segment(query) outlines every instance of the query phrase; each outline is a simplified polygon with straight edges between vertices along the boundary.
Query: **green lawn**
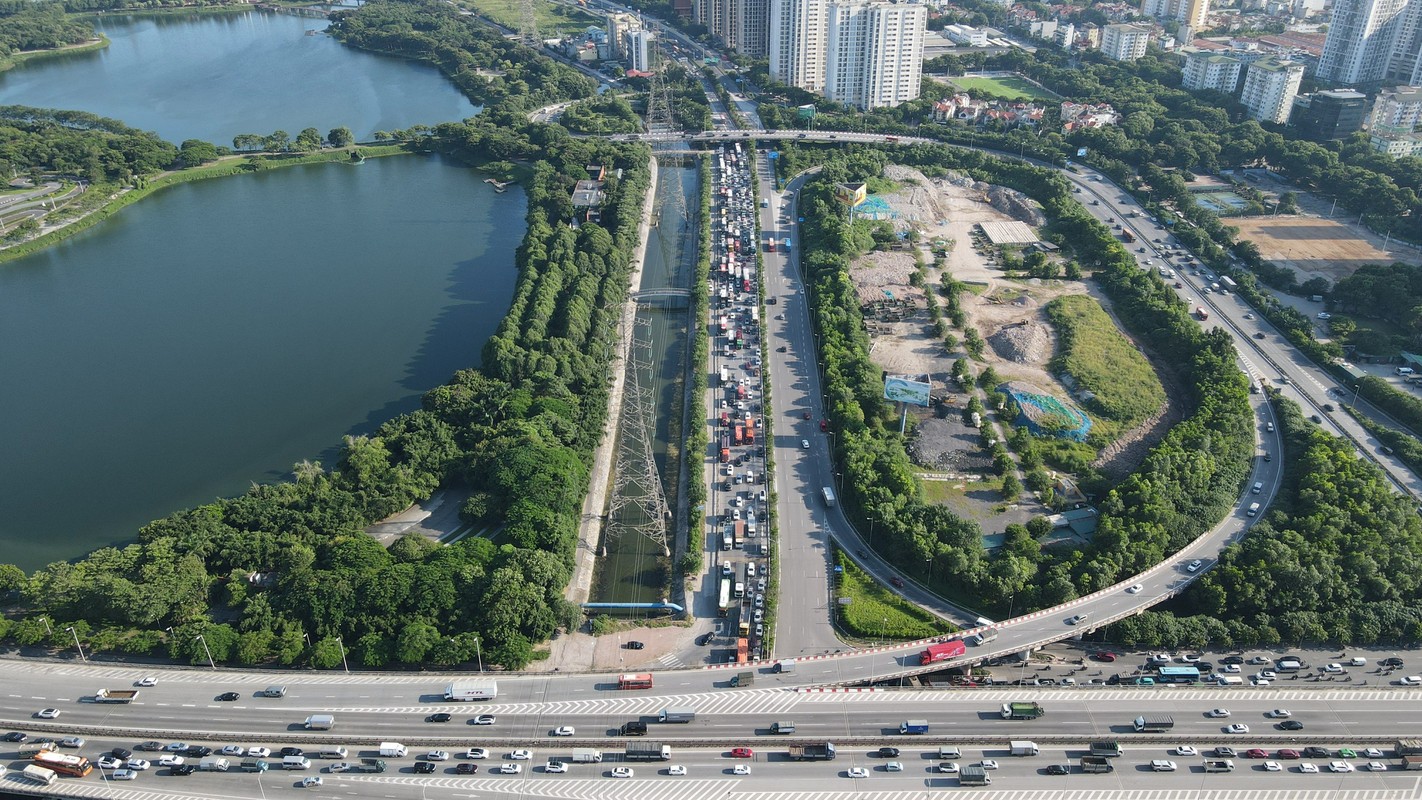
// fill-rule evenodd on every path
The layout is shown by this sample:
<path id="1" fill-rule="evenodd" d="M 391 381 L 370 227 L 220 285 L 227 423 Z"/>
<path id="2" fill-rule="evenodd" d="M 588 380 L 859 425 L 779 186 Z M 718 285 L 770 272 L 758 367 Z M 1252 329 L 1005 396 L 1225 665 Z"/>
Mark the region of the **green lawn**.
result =
<path id="1" fill-rule="evenodd" d="M 1019 77 L 974 77 L 951 77 L 951 83 L 965 91 L 973 91 L 1005 100 L 1027 100 L 1056 101 L 1062 99 L 1057 95 L 1043 89 Z"/>
<path id="2" fill-rule="evenodd" d="M 1093 441 L 1109 440 L 1159 411 L 1165 403 L 1165 392 L 1151 365 L 1129 340 L 1118 331 L 1113 321 L 1093 298 L 1082 295 L 1059 297 L 1047 305 L 1046 311 L 1061 339 L 1057 355 L 1050 364 L 1054 373 L 1068 373 L 1077 380 L 1078 388 L 1092 392 L 1096 396 L 1085 403 L 1095 425 L 1092 434 Z"/>
<path id="3" fill-rule="evenodd" d="M 853 635 L 868 640 L 912 640 L 952 632 L 956 629 L 948 623 L 911 604 L 868 576 L 842 551 L 836 551 L 836 563 L 844 569 L 839 581 L 838 597 L 851 599 L 848 605 L 836 605 L 840 625 Z"/>
<path id="4" fill-rule="evenodd" d="M 534 0 L 535 15 L 540 37 L 544 38 L 580 32 L 590 25 L 605 25 L 601 18 L 561 5 L 556 5 L 548 0 Z M 517 4 L 504 0 L 458 0 L 459 4 L 469 7 L 484 16 L 505 27 L 517 30 L 520 25 L 520 15 Z"/>

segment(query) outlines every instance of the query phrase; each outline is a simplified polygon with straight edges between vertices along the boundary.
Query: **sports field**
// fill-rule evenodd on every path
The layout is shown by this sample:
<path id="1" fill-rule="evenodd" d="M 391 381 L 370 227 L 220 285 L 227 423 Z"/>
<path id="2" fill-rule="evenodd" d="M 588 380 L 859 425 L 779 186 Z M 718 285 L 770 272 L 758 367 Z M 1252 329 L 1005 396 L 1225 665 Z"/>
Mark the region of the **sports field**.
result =
<path id="1" fill-rule="evenodd" d="M 552 3 L 547 0 L 534 0 L 535 17 L 540 36 L 549 37 L 579 33 L 588 26 L 604 23 L 602 17 Z M 507 0 L 459 0 L 462 4 L 472 8 L 500 25 L 517 30 L 521 22 L 518 5 Z"/>
<path id="2" fill-rule="evenodd" d="M 965 91 L 970 90 L 1005 100 L 1029 100 L 1052 101 L 1060 100 L 1060 97 L 1022 78 L 1014 76 L 997 77 L 965 76 L 950 78 L 954 85 Z"/>
<path id="3" fill-rule="evenodd" d="M 1222 218 L 1222 223 L 1239 228 L 1239 238 L 1254 242 L 1264 259 L 1295 270 L 1300 282 L 1318 274 L 1336 281 L 1351 274 L 1364 264 L 1398 261 L 1417 263 L 1417 252 L 1408 250 L 1383 251 L 1379 246 L 1384 243 L 1371 233 L 1363 233 L 1337 221 L 1311 216 L 1259 216 Z"/>

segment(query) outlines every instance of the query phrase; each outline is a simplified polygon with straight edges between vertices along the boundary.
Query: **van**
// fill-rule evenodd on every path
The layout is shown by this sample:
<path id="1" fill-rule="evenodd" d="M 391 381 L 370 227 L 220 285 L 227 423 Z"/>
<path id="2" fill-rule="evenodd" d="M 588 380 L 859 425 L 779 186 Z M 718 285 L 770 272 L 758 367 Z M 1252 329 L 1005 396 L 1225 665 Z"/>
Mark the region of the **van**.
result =
<path id="1" fill-rule="evenodd" d="M 1256 502 L 1252 502 L 1248 508 L 1247 513 L 1248 517 L 1253 517 L 1257 515 L 1260 509 L 1260 503 Z"/>
<path id="2" fill-rule="evenodd" d="M 1262 482 L 1255 482 L 1251 489 L 1251 493 L 1256 495 L 1261 493 L 1263 486 Z"/>
<path id="3" fill-rule="evenodd" d="M 311 753 L 313 757 L 336 760 L 344 760 L 348 757 L 348 752 L 347 748 L 339 746 L 328 746 Z"/>
<path id="4" fill-rule="evenodd" d="M 961 758 L 961 751 L 958 747 L 948 746 L 940 746 L 938 749 L 938 757 L 940 760 L 955 759 Z"/>
<path id="5" fill-rule="evenodd" d="M 271 698 L 282 698 L 286 696 L 288 688 L 284 685 L 272 685 L 259 692 L 259 696 Z"/>
<path id="6" fill-rule="evenodd" d="M 20 745 L 18 752 L 20 758 L 33 758 L 37 753 L 44 752 L 52 752 L 57 750 L 57 744 L 53 742 L 37 742 L 33 743 L 25 743 Z"/>
<path id="7" fill-rule="evenodd" d="M 775 663 L 775 671 L 778 673 L 792 673 L 795 671 L 796 659 L 783 659 Z"/>
<path id="8" fill-rule="evenodd" d="M 1395 374 L 1401 376 L 1411 375 L 1415 373 L 1415 369 L 1411 367 L 1399 367 L 1395 369 Z"/>
<path id="9" fill-rule="evenodd" d="M 304 756 L 285 756 L 282 760 L 281 765 L 283 770 L 305 770 L 309 769 L 311 765 L 309 759 Z"/>

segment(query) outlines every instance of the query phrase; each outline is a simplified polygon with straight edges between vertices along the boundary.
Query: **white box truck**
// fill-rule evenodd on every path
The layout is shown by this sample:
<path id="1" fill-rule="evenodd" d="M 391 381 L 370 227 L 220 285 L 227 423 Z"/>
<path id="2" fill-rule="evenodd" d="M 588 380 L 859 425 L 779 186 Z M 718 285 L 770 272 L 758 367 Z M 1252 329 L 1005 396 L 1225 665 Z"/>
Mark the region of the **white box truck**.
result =
<path id="1" fill-rule="evenodd" d="M 311 730 L 330 730 L 334 728 L 335 724 L 335 720 L 333 715 L 325 714 L 309 715 L 304 722 L 304 728 Z"/>
<path id="2" fill-rule="evenodd" d="M 198 765 L 198 769 L 202 771 L 210 771 L 225 772 L 229 770 L 230 763 L 227 758 L 216 756 L 209 756 L 201 759 Z"/>
<path id="3" fill-rule="evenodd" d="M 1034 742 L 1023 740 L 1015 740 L 1010 742 L 1010 751 L 1012 756 L 1035 756 L 1039 754 L 1039 748 Z"/>
<path id="4" fill-rule="evenodd" d="M 575 763 L 602 763 L 602 753 L 596 749 L 582 748 L 577 748 L 572 751 L 572 761 Z"/>
<path id="5" fill-rule="evenodd" d="M 386 758 L 405 758 L 408 754 L 408 749 L 403 744 L 396 742 L 382 742 L 379 746 L 379 756 Z"/>
<path id="6" fill-rule="evenodd" d="M 454 682 L 447 685 L 444 694 L 444 700 L 454 702 L 481 701 L 491 700 L 497 698 L 497 684 L 495 680 L 471 680 Z"/>

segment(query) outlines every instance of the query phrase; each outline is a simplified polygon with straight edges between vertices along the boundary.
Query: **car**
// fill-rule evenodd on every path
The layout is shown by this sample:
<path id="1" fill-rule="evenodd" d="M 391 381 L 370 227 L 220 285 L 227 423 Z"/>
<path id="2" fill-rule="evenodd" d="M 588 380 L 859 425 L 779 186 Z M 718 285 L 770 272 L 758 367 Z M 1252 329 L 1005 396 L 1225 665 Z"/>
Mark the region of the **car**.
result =
<path id="1" fill-rule="evenodd" d="M 1219 661 L 1223 664 L 1238 665 L 1244 663 L 1244 660 L 1242 656 L 1232 655 L 1224 657 Z"/>
<path id="2" fill-rule="evenodd" d="M 145 759 L 133 758 L 129 758 L 124 761 L 124 768 L 141 771 L 147 770 L 151 767 L 151 763 Z"/>
<path id="3" fill-rule="evenodd" d="M 1331 412 L 1335 411 L 1335 407 L 1330 403 L 1324 403 L 1321 408 L 1326 412 Z"/>
<path id="4" fill-rule="evenodd" d="M 957 774 L 959 771 L 959 767 L 957 763 L 952 761 L 942 761 L 937 766 L 937 771 L 941 773 L 950 774 Z"/>
<path id="5" fill-rule="evenodd" d="M 21 732 L 10 732 L 1 737 L 0 739 L 6 742 L 19 743 L 26 742 L 29 738 L 28 734 Z"/>
<path id="6" fill-rule="evenodd" d="M 1310 763 L 1301 763 L 1299 766 L 1299 772 L 1306 774 L 1318 774 L 1320 770 L 1316 764 Z"/>
<path id="7" fill-rule="evenodd" d="M 985 759 L 980 762 L 979 765 L 983 770 L 996 770 L 999 766 L 997 761 Z"/>
<path id="8" fill-rule="evenodd" d="M 430 723 L 446 723 L 452 720 L 452 714 L 444 712 L 431 714 L 425 717 L 425 722 Z"/>
<path id="9" fill-rule="evenodd" d="M 1138 583 L 1127 588 L 1126 591 L 1127 593 L 1134 594 L 1140 593 L 1143 589 L 1143 585 Z"/>
<path id="10" fill-rule="evenodd" d="M 456 774 L 465 775 L 470 775 L 477 774 L 479 768 L 477 764 L 475 764 L 464 762 L 456 765 Z"/>
<path id="11" fill-rule="evenodd" d="M 425 759 L 431 761 L 446 761 L 450 759 L 450 754 L 448 751 L 438 750 L 432 750 L 425 754 Z"/>
<path id="12" fill-rule="evenodd" d="M 698 637 L 697 642 L 697 646 L 706 646 L 714 639 L 714 632 L 707 632 Z"/>
<path id="13" fill-rule="evenodd" d="M 625 644 L 626 649 L 635 650 L 642 650 L 645 646 L 643 642 L 635 640 L 631 640 Z"/>
<path id="14" fill-rule="evenodd" d="M 1380 662 L 1382 666 L 1396 668 L 1404 666 L 1403 658 L 1395 657 L 1389 657 L 1384 659 Z"/>
<path id="15" fill-rule="evenodd" d="M 148 676 L 145 676 L 135 682 L 135 685 L 139 687 L 154 687 L 157 683 L 157 677 L 152 675 Z"/>
<path id="16" fill-rule="evenodd" d="M 897 576 L 893 576 L 890 580 L 891 584 L 897 588 L 905 588 L 905 583 L 902 578 Z"/>
<path id="17" fill-rule="evenodd" d="M 1111 652 L 1101 651 L 1092 654 L 1091 658 L 1098 661 L 1105 662 L 1113 662 L 1117 659 L 1117 655 Z"/>
<path id="18" fill-rule="evenodd" d="M 304 755 L 304 749 L 292 746 L 280 748 L 279 753 L 280 757 L 295 757 Z"/>
<path id="19" fill-rule="evenodd" d="M 1206 716 L 1212 718 L 1228 718 L 1231 716 L 1231 712 L 1227 709 L 1221 708 L 1216 708 L 1207 712 Z"/>
<path id="20" fill-rule="evenodd" d="M 73 736 L 71 737 L 66 737 L 57 742 L 58 746 L 66 748 L 83 748 L 87 741 L 82 737 Z"/>
<path id="21" fill-rule="evenodd" d="M 1265 713 L 1265 716 L 1270 718 L 1281 719 L 1286 719 L 1292 717 L 1292 712 L 1288 709 L 1277 708 Z"/>
<path id="22" fill-rule="evenodd" d="M 1292 731 L 1296 731 L 1304 729 L 1304 723 L 1296 720 L 1286 720 L 1279 723 L 1277 727 L 1281 730 Z"/>
<path id="23" fill-rule="evenodd" d="M 136 779 L 138 775 L 137 771 L 130 769 L 117 769 L 109 776 L 111 780 L 127 781 Z"/>
<path id="24" fill-rule="evenodd" d="M 256 746 L 247 748 L 246 756 L 252 758 L 268 758 L 271 754 L 271 750 L 268 748 L 260 746 Z"/>
<path id="25" fill-rule="evenodd" d="M 226 702 L 237 701 L 240 697 L 240 693 L 228 691 L 220 694 L 215 697 L 215 701 Z"/>
<path id="26" fill-rule="evenodd" d="M 118 769 L 122 767 L 123 761 L 110 755 L 104 755 L 97 758 L 96 765 L 101 769 Z"/>
<path id="27" fill-rule="evenodd" d="M 1251 678 L 1250 683 L 1253 686 L 1267 686 L 1271 685 L 1271 681 L 1268 679 L 1257 677 Z"/>
<path id="28" fill-rule="evenodd" d="M 1256 656 L 1251 658 L 1246 662 L 1251 665 L 1266 665 L 1274 663 L 1271 658 L 1264 656 Z"/>
<path id="29" fill-rule="evenodd" d="M 900 772 L 904 771 L 904 766 L 902 762 L 894 761 L 889 761 L 884 766 L 886 771 L 893 772 Z"/>
<path id="30" fill-rule="evenodd" d="M 228 745 L 219 749 L 219 754 L 227 756 L 233 756 L 240 757 L 246 754 L 245 748 L 237 745 Z"/>
<path id="31" fill-rule="evenodd" d="M 1173 749 L 1172 754 L 1180 756 L 1196 756 L 1199 754 L 1197 747 L 1186 745 L 1180 745 Z"/>
<path id="32" fill-rule="evenodd" d="M 1221 672 L 1227 674 L 1238 674 L 1242 673 L 1242 667 L 1238 664 L 1224 664 L 1221 668 Z"/>
<path id="33" fill-rule="evenodd" d="M 1254 677 L 1259 679 L 1268 680 L 1277 680 L 1277 674 L 1271 670 L 1260 670 Z"/>
<path id="34" fill-rule="evenodd" d="M 160 766 L 168 766 L 172 767 L 181 766 L 185 763 L 185 757 L 172 754 L 164 754 L 157 759 Z"/>
<path id="35" fill-rule="evenodd" d="M 802 412 L 802 418 L 806 420 L 810 419 L 812 415 L 810 410 L 806 410 Z"/>
<path id="36" fill-rule="evenodd" d="M 1178 659 L 1181 663 L 1190 664 L 1198 664 L 1202 661 L 1202 657 L 1197 654 L 1182 654 Z"/>
<path id="37" fill-rule="evenodd" d="M 688 773 L 687 767 L 683 765 L 674 765 L 669 767 L 667 773 L 670 776 L 686 776 Z"/>
<path id="38" fill-rule="evenodd" d="M 114 747 L 109 751 L 108 755 L 121 760 L 125 760 L 132 757 L 132 751 L 126 748 L 120 747 Z"/>
<path id="39" fill-rule="evenodd" d="M 322 776 L 307 776 L 301 780 L 300 785 L 304 788 L 318 788 L 322 786 L 324 782 Z"/>
<path id="40" fill-rule="evenodd" d="M 1177 771 L 1178 767 L 1177 763 L 1173 761 L 1161 759 L 1151 760 L 1151 770 L 1157 772 L 1172 772 Z"/>
<path id="41" fill-rule="evenodd" d="M 1326 758 L 1331 755 L 1329 751 L 1326 747 L 1318 746 L 1309 746 L 1304 748 L 1303 753 L 1304 757 L 1311 758 Z"/>
<path id="42" fill-rule="evenodd" d="M 1357 758 L 1357 752 L 1351 748 L 1340 748 L 1337 752 L 1337 756 L 1340 758 Z"/>
<path id="43" fill-rule="evenodd" d="M 192 774 L 196 771 L 196 765 L 175 765 L 169 770 L 169 774 L 173 776 L 188 776 Z"/>
<path id="44" fill-rule="evenodd" d="M 1173 660 L 1173 656 L 1169 653 L 1154 653 L 1149 658 L 1150 663 L 1160 665 L 1165 665 L 1170 664 Z"/>
<path id="45" fill-rule="evenodd" d="M 1072 617 L 1067 622 L 1072 625 L 1078 625 L 1084 622 L 1088 619 L 1088 614 L 1082 613 L 1084 614 L 1078 614 Z"/>
<path id="46" fill-rule="evenodd" d="M 1372 759 L 1384 758 L 1385 756 L 1384 752 L 1378 748 L 1367 748 L 1361 752 L 1364 757 Z"/>
<path id="47" fill-rule="evenodd" d="M 1255 332 L 1252 337 L 1258 340 L 1264 340 L 1267 336 L 1262 332 Z"/>
<path id="48" fill-rule="evenodd" d="M 1345 668 L 1339 663 L 1328 663 L 1323 669 L 1325 673 L 1339 674 L 1345 672 Z"/>
<path id="49" fill-rule="evenodd" d="M 468 720 L 470 725 L 493 725 L 496 721 L 495 715 L 489 714 L 482 714 Z"/>
<path id="50" fill-rule="evenodd" d="M 417 761 L 413 766 L 413 772 L 417 774 L 432 774 L 437 771 L 437 766 L 434 762 L 428 761 Z"/>
<path id="51" fill-rule="evenodd" d="M 1252 748 L 1247 750 L 1243 753 L 1243 757 L 1253 759 L 1264 759 L 1269 757 L 1269 752 L 1261 748 Z"/>
<path id="52" fill-rule="evenodd" d="M 40 719 L 55 719 L 62 713 L 61 710 L 54 708 L 45 708 L 35 713 L 34 716 Z"/>
<path id="53" fill-rule="evenodd" d="M 1353 765 L 1345 761 L 1331 761 L 1328 766 L 1329 771 L 1335 773 L 1350 773 L 1355 771 Z"/>
<path id="54" fill-rule="evenodd" d="M 347 762 L 333 762 L 326 767 L 327 771 L 333 773 L 340 773 L 348 771 L 352 768 L 353 765 Z"/>
<path id="55" fill-rule="evenodd" d="M 882 747 L 870 754 L 883 758 L 897 758 L 900 754 L 900 749 L 895 747 Z"/>
<path id="56" fill-rule="evenodd" d="M 736 747 L 731 750 L 731 758 L 754 758 L 754 752 L 752 748 L 746 747 Z"/>
<path id="57" fill-rule="evenodd" d="M 1283 770 L 1282 765 L 1277 761 L 1271 760 L 1267 760 L 1263 762 L 1262 766 L 1265 771 L 1272 772 L 1279 772 Z"/>
<path id="58" fill-rule="evenodd" d="M 1232 758 L 1237 757 L 1237 753 L 1232 747 L 1226 746 L 1216 746 L 1213 750 L 1213 754 L 1218 758 Z"/>
<path id="59" fill-rule="evenodd" d="M 1319 312 L 1316 317 L 1321 320 L 1327 320 L 1331 319 L 1332 315 L 1328 312 Z"/>
<path id="60" fill-rule="evenodd" d="M 1359 667 L 1367 665 L 1367 658 L 1356 656 L 1349 660 L 1349 666 Z"/>
<path id="61" fill-rule="evenodd" d="M 1224 729 L 1226 733 L 1233 734 L 1248 734 L 1250 730 L 1248 725 L 1243 723 L 1235 723 L 1228 726 Z"/>
<path id="62" fill-rule="evenodd" d="M 1046 774 L 1051 775 L 1066 775 L 1070 774 L 1070 765 L 1066 764 L 1050 764 L 1045 769 Z"/>
<path id="63" fill-rule="evenodd" d="M 1399 679 L 1398 684 L 1405 686 L 1417 686 L 1422 685 L 1422 676 L 1412 675 L 1414 676 L 1406 676 Z"/>
<path id="64" fill-rule="evenodd" d="M 634 770 L 629 767 L 620 767 L 613 767 L 609 775 L 614 778 L 630 778 L 634 777 Z"/>
<path id="65" fill-rule="evenodd" d="M 1250 312 L 1246 312 L 1243 316 L 1244 319 L 1251 320 L 1255 318 L 1254 314 Z"/>
<path id="66" fill-rule="evenodd" d="M 864 778 L 870 777 L 867 769 L 862 767 L 855 767 L 847 769 L 846 776 L 853 779 Z"/>
<path id="67" fill-rule="evenodd" d="M 467 759 L 487 759 L 489 756 L 489 751 L 485 748 L 475 748 L 471 747 L 464 752 L 463 757 Z"/>
<path id="68" fill-rule="evenodd" d="M 575 736 L 575 728 L 572 726 L 560 726 L 552 731 L 552 735 L 557 736 Z"/>
<path id="69" fill-rule="evenodd" d="M 533 757 L 533 751 L 526 749 L 515 749 L 509 753 L 507 757 L 512 760 L 531 760 Z"/>
<path id="70" fill-rule="evenodd" d="M 810 449 L 810 444 L 808 439 L 802 439 L 801 448 L 806 450 Z"/>
<path id="71" fill-rule="evenodd" d="M 752 774 L 751 766 L 746 764 L 738 764 L 733 767 L 733 774 L 740 776 L 748 776 Z"/>
<path id="72" fill-rule="evenodd" d="M 1367 769 L 1370 771 L 1381 772 L 1387 770 L 1387 766 L 1385 763 L 1378 761 L 1370 761 L 1367 765 Z"/>
<path id="73" fill-rule="evenodd" d="M 1199 559 L 1196 559 L 1188 564 L 1186 568 L 1188 572 L 1193 573 L 1197 572 L 1203 567 L 1203 561 Z"/>

